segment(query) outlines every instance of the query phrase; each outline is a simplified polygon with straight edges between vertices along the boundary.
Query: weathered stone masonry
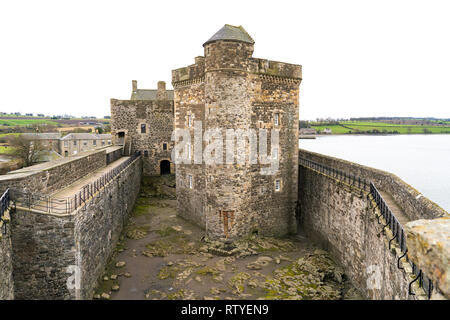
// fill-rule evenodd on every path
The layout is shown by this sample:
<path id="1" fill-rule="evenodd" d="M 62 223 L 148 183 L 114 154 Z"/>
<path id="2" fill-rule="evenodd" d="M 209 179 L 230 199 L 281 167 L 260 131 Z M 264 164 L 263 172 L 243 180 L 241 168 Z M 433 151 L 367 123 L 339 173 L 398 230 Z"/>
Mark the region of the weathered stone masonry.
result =
<path id="1" fill-rule="evenodd" d="M 75 156 L 63 158 L 53 161 L 13 171 L 5 175 L 0 175 L 0 190 L 3 191 L 8 188 L 24 192 L 37 192 L 43 194 L 50 194 L 55 191 L 65 187 L 73 183 L 89 173 L 106 166 L 106 161 L 107 149 L 86 152 Z"/>
<path id="2" fill-rule="evenodd" d="M 143 156 L 144 175 L 160 175 L 161 171 L 161 165 L 164 169 L 164 161 L 169 164 L 170 172 L 174 173 L 175 168 L 171 161 L 171 152 L 173 145 L 171 138 L 173 127 L 173 91 L 166 90 L 164 81 L 158 82 L 158 90 L 151 90 L 137 89 L 137 82 L 133 80 L 133 91 L 131 100 L 123 100 L 111 99 L 111 126 L 113 139 L 116 145 L 123 145 L 125 154 L 132 154 L 136 151 L 141 151 Z"/>
<path id="3" fill-rule="evenodd" d="M 5 221 L 6 225 L 6 234 L 2 234 L 1 231 L 2 228 L 0 228 L 0 300 L 9 300 L 14 299 L 14 288 L 12 274 L 12 253 L 11 232 L 11 228 L 10 223 Z M 7 213 L 8 218 L 10 213 Z"/>
<path id="4" fill-rule="evenodd" d="M 91 198 L 86 204 L 71 214 L 50 214 L 26 208 L 18 207 L 12 215 L 13 275 L 16 299 L 84 299 L 91 298 L 93 288 L 102 272 L 128 216 L 132 209 L 139 191 L 142 172 L 142 161 L 140 156 Z M 80 289 L 68 290 L 67 283 L 71 273 L 67 270 L 70 265 L 80 269 L 81 283 Z"/>
<path id="5" fill-rule="evenodd" d="M 279 150 L 279 169 L 275 175 L 264 175 L 259 172 L 264 165 L 250 163 L 247 157 L 245 164 L 176 164 L 178 213 L 206 229 L 208 237 L 213 238 L 231 239 L 246 236 L 253 232 L 269 235 L 281 235 L 295 231 L 294 215 L 297 198 L 298 128 L 299 86 L 301 79 L 301 66 L 255 58 L 252 57 L 254 42 L 242 27 L 225 26 L 204 44 L 204 56 L 195 58 L 195 64 L 172 71 L 172 81 L 175 91 L 174 97 L 175 109 L 175 128 L 189 129 L 193 138 L 195 121 L 201 121 L 203 134 L 209 129 L 219 128 L 224 137 L 227 129 L 253 129 L 258 135 L 258 129 L 279 130 L 280 141 Z M 249 148 L 238 146 L 234 151 L 235 157 L 242 153 L 249 154 Z M 195 147 L 193 141 L 189 146 L 193 156 Z M 282 187 L 275 191 L 276 180 Z M 223 159 L 225 160 L 226 149 L 224 140 Z M 207 143 L 202 142 L 203 151 Z M 268 148 L 270 148 L 270 130 Z"/>
<path id="6" fill-rule="evenodd" d="M 416 295 L 408 295 L 408 285 L 413 279 L 411 266 L 403 258 L 400 262 L 401 270 L 397 266 L 398 259 L 402 253 L 396 242 L 392 242 L 389 250 L 389 240 L 394 237 L 390 230 L 382 231 L 385 220 L 381 225 L 376 221 L 380 213 L 374 201 L 368 193 L 339 181 L 332 177 L 300 165 L 299 174 L 300 227 L 308 237 L 319 243 L 335 257 L 346 268 L 346 273 L 357 288 L 370 299 L 425 299 L 424 293 L 415 283 L 413 288 Z M 398 187 L 396 195 L 399 202 L 410 206 L 413 202 L 399 197 L 409 197 L 410 188 L 407 184 L 391 174 L 345 161 L 306 151 L 301 149 L 300 156 L 328 166 L 356 175 L 360 174 L 369 181 L 381 184 L 379 179 L 396 179 Z M 436 206 L 435 210 L 425 211 L 433 217 L 447 213 Z M 434 208 L 431 201 L 426 208 Z M 435 289 L 432 297 L 438 296 Z M 442 253 L 443 258 L 449 255 Z"/>

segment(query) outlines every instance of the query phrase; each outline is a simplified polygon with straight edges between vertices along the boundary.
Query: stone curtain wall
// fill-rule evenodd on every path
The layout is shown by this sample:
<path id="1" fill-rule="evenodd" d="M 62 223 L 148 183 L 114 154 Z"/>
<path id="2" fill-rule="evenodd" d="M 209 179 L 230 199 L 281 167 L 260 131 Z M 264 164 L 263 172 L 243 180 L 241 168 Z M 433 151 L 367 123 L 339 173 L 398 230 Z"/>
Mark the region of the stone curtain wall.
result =
<path id="1" fill-rule="evenodd" d="M 36 192 L 48 194 L 65 187 L 71 184 L 77 180 L 106 165 L 106 150 L 97 150 L 78 155 L 73 157 L 60 159 L 50 162 L 32 166 L 18 170 L 14 173 L 0 176 L 0 191 L 4 191 L 8 188 L 24 192 Z"/>
<path id="2" fill-rule="evenodd" d="M 413 279 L 410 274 L 411 270 L 410 266 L 402 258 L 401 265 L 403 270 L 397 269 L 397 260 L 401 253 L 393 242 L 391 251 L 388 242 L 393 237 L 388 229 L 385 234 L 380 233 L 382 229 L 382 225 L 377 222 L 376 216 L 380 214 L 366 192 L 361 191 L 323 174 L 299 165 L 299 173 L 300 229 L 311 239 L 319 244 L 333 256 L 344 268 L 351 281 L 367 299 L 423 299 L 424 295 L 408 295 L 408 284 Z M 420 292 L 415 285 L 415 291 Z"/>
<path id="3" fill-rule="evenodd" d="M 93 287 L 104 268 L 125 221 L 132 209 L 140 187 L 140 180 L 142 172 L 142 158 L 138 158 L 88 201 L 85 209 L 81 208 L 69 215 L 61 215 L 41 213 L 18 207 L 16 212 L 12 213 L 13 275 L 16 299 L 82 299 L 91 298 Z M 70 266 L 79 267 L 81 272 L 81 290 L 68 289 L 67 282 L 72 273 L 66 269 Z"/>
<path id="4" fill-rule="evenodd" d="M 421 219 L 430 219 L 443 216 L 448 216 L 447 212 L 429 199 L 423 196 L 415 189 L 406 183 L 394 174 L 361 165 L 347 161 L 300 149 L 299 156 L 335 169 L 340 170 L 374 183 L 377 188 L 389 193 L 403 210 L 406 215 L 412 220 Z"/>
<path id="5" fill-rule="evenodd" d="M 17 208 L 16 212 L 11 213 L 12 229 L 13 257 L 13 272 L 15 299 L 71 299 L 75 296 L 68 289 L 66 283 L 69 276 L 66 272 L 68 266 L 75 265 L 74 225 L 72 216 L 58 216 L 33 212 Z"/>
<path id="6" fill-rule="evenodd" d="M 111 128 L 113 139 L 117 144 L 119 132 L 124 132 L 126 137 L 131 140 L 131 155 L 136 151 L 141 151 L 143 156 L 143 162 L 144 174 L 148 176 L 160 174 L 160 161 L 165 160 L 171 161 L 171 152 L 173 145 L 171 138 L 173 127 L 173 101 L 169 100 L 158 100 L 154 101 L 146 100 L 121 100 L 111 99 Z M 141 125 L 146 124 L 146 132 L 141 134 Z M 163 150 L 163 143 L 167 143 L 167 150 Z M 172 164 L 170 172 L 174 173 L 174 168 Z"/>
<path id="7" fill-rule="evenodd" d="M 96 196 L 88 203 L 85 210 L 80 209 L 74 218 L 75 228 L 75 238 L 77 257 L 77 264 L 80 268 L 81 274 L 81 284 L 82 290 L 77 294 L 77 298 L 84 299 L 88 299 L 92 298 L 93 290 L 98 279 L 101 275 L 112 252 L 128 217 L 132 210 L 140 189 L 142 169 L 142 162 L 139 158 L 111 182 Z"/>
<path id="8" fill-rule="evenodd" d="M 408 257 L 432 280 L 435 287 L 437 289 L 439 298 L 450 299 L 450 216 L 429 220 L 419 220 L 406 223 L 405 230 L 407 237 Z"/>
<path id="9" fill-rule="evenodd" d="M 113 162 L 117 160 L 121 157 L 122 157 L 122 147 L 111 147 L 107 149 L 106 156 L 106 164 L 112 163 Z"/>
<path id="10" fill-rule="evenodd" d="M 10 300 L 14 299 L 14 291 L 12 273 L 12 257 L 11 234 L 11 227 L 10 223 L 7 223 L 6 228 L 6 234 L 3 235 L 0 230 L 0 300 Z"/>

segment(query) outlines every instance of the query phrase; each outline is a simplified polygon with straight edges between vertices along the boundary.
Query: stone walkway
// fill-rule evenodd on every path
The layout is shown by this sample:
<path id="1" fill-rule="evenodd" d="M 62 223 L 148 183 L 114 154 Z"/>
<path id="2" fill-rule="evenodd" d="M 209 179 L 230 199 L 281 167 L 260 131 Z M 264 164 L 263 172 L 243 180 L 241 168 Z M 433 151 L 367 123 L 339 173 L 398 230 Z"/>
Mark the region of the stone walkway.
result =
<path id="1" fill-rule="evenodd" d="M 52 198 L 56 198 L 61 199 L 71 197 L 75 195 L 78 192 L 86 185 L 93 182 L 103 175 L 107 172 L 118 166 L 122 163 L 126 161 L 129 157 L 124 156 L 102 168 L 97 170 L 86 176 L 78 180 L 74 183 L 65 188 L 58 191 L 52 195 Z"/>
<path id="2" fill-rule="evenodd" d="M 379 192 L 394 215 L 402 226 L 403 226 L 408 222 L 411 220 L 403 213 L 403 211 L 390 194 L 386 192 L 380 190 Z"/>
<path id="3" fill-rule="evenodd" d="M 355 289 L 350 286 L 340 267 L 336 265 L 326 252 L 318 249 L 301 237 L 280 239 L 255 237 L 236 243 L 234 249 L 235 254 L 231 256 L 223 255 L 224 249 L 220 242 L 205 242 L 203 230 L 176 215 L 176 200 L 152 196 L 158 194 L 144 182 L 141 193 L 129 222 L 124 231 L 111 260 L 99 282 L 94 295 L 94 299 L 343 299 L 360 298 Z"/>

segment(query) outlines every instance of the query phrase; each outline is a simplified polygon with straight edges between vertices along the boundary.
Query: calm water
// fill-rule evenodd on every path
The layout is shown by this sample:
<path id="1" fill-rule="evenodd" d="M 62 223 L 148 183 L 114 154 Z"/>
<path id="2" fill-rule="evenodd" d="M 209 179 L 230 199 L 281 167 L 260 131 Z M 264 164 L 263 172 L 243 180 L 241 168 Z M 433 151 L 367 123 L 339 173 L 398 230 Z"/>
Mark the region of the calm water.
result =
<path id="1" fill-rule="evenodd" d="M 425 196 L 435 202 L 450 213 L 450 134 L 448 135 L 405 135 L 383 136 L 356 135 L 342 136 L 338 135 L 330 136 L 322 136 L 309 140 L 303 139 L 299 140 L 300 148 L 315 152 L 340 158 L 393 173 L 418 190 Z"/>

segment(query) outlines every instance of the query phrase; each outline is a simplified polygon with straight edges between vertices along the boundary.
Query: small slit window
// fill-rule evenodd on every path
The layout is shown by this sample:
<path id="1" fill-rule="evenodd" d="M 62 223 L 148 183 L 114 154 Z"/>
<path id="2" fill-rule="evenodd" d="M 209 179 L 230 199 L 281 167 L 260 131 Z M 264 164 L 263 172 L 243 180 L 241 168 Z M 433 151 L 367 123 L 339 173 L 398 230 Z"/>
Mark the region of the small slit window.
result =
<path id="1" fill-rule="evenodd" d="M 148 157 L 148 152 L 146 149 L 144 152 L 144 157 Z"/>
<path id="2" fill-rule="evenodd" d="M 167 150 L 167 143 L 163 143 L 163 150 Z"/>
<path id="3" fill-rule="evenodd" d="M 192 175 L 188 175 L 188 184 L 190 189 L 193 189 L 193 179 Z"/>
<path id="4" fill-rule="evenodd" d="M 281 180 L 277 179 L 276 181 L 275 179 L 275 191 L 277 191 L 277 192 L 281 190 Z"/>
<path id="5" fill-rule="evenodd" d="M 141 133 L 146 133 L 146 124 L 141 124 Z"/>
<path id="6" fill-rule="evenodd" d="M 279 124 L 279 113 L 275 113 L 274 116 L 274 125 L 278 126 Z"/>
<path id="7" fill-rule="evenodd" d="M 97 141 L 95 140 L 93 140 L 93 144 L 94 146 L 97 145 Z"/>

